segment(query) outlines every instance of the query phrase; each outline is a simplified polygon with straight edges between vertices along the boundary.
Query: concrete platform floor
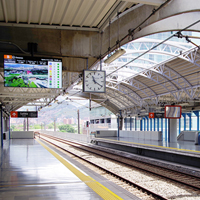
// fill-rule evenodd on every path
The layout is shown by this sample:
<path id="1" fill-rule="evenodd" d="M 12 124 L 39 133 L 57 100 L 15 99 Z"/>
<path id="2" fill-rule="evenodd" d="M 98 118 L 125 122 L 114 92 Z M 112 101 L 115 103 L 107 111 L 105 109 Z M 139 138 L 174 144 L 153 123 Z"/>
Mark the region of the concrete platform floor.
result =
<path id="1" fill-rule="evenodd" d="M 125 190 L 78 163 L 71 158 L 66 156 L 66 154 L 59 154 L 59 151 L 50 147 L 46 144 L 42 145 L 41 141 L 37 141 L 34 139 L 14 139 L 12 140 L 7 140 L 4 144 L 3 148 L 0 149 L 0 200 L 74 200 L 89 200 L 112 199 L 139 199 Z"/>
<path id="2" fill-rule="evenodd" d="M 131 137 L 107 137 L 103 138 L 97 138 L 100 139 L 107 139 L 119 141 L 135 143 L 141 145 L 153 146 L 162 147 L 166 147 L 168 149 L 174 149 L 174 148 L 178 150 L 178 149 L 191 151 L 197 151 L 195 152 L 200 153 L 200 145 L 195 145 L 194 142 L 185 141 L 175 142 L 157 141 L 149 140 L 139 139 Z"/>

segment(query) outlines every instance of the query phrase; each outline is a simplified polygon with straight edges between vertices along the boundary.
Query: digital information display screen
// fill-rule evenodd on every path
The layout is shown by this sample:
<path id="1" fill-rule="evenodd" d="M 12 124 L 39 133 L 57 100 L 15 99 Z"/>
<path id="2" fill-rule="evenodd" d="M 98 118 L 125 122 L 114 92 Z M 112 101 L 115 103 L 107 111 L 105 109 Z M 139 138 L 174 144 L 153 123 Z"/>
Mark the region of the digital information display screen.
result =
<path id="1" fill-rule="evenodd" d="M 177 106 L 166 105 L 165 108 L 165 118 L 169 118 L 176 119 L 181 118 L 182 107 L 177 105 Z"/>
<path id="2" fill-rule="evenodd" d="M 7 87 L 19 87 L 40 88 L 62 88 L 62 59 L 54 58 L 32 57 L 28 57 L 9 55 L 4 55 L 4 86 Z"/>

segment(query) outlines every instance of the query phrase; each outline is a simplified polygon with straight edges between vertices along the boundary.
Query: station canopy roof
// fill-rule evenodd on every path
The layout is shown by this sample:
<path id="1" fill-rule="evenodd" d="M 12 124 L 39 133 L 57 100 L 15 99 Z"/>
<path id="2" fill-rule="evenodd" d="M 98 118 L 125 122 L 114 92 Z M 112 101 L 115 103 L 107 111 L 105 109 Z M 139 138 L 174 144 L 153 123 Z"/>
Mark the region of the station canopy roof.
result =
<path id="1" fill-rule="evenodd" d="M 152 110 L 162 109 L 163 105 L 174 103 L 183 105 L 187 111 L 197 109 L 199 104 L 199 92 L 200 70 L 199 49 L 189 43 L 172 41 L 168 41 L 149 51 L 154 46 L 163 40 L 161 39 L 148 37 L 135 40 L 121 47 L 126 49 L 126 53 L 117 60 L 109 65 L 102 63 L 102 69 L 106 71 L 106 94 L 92 94 L 91 99 L 112 111 L 115 115 L 122 109 L 124 116 L 128 113 L 132 115 L 140 113 L 145 114 Z M 2 0 L 0 7 L 0 26 L 4 26 L 40 28 L 57 29 L 75 30 L 102 31 L 109 25 L 109 21 L 114 20 L 118 13 L 125 13 L 142 3 L 152 5 L 158 6 L 165 2 L 164 0 L 150 0 L 146 1 L 134 0 L 126 0 L 122 1 L 110 0 L 97 0 L 93 1 L 89 0 L 70 0 L 66 1 L 48 0 L 37 0 L 33 1 L 27 0 Z M 63 89 L 33 88 L 18 88 L 4 87 L 4 75 L 2 70 L 0 80 L 1 84 L 0 89 L 0 101 L 2 105 L 7 111 L 16 110 L 25 105 L 35 106 L 39 109 L 56 101 L 57 96 L 68 94 L 68 97 L 77 96 L 89 99 L 90 95 L 82 92 L 82 82 L 80 77 L 80 73 L 75 72 L 63 73 Z M 70 77 L 71 85 L 66 85 L 64 80 Z M 99 69 L 100 65 L 98 62 L 92 69 Z"/>
<path id="2" fill-rule="evenodd" d="M 117 114 L 121 110 L 124 116 L 147 116 L 149 112 L 164 112 L 164 106 L 174 104 L 183 106 L 183 112 L 189 112 L 192 110 L 200 110 L 200 102 L 199 95 L 200 91 L 199 87 L 200 79 L 200 49 L 189 43 L 181 42 L 176 39 L 170 40 L 158 46 L 150 51 L 151 48 L 162 42 L 162 34 L 170 35 L 170 33 L 163 33 L 138 39 L 127 44 L 122 47 L 126 50 L 126 54 L 122 55 L 120 58 L 108 65 L 106 64 L 102 64 L 102 69 L 106 71 L 106 94 L 92 94 L 90 98 L 106 107 L 114 113 Z M 89 99 L 89 95 L 84 94 L 81 92 L 82 84 L 77 84 L 74 88 L 73 93 L 71 90 L 70 96 L 83 96 Z M 99 62 L 93 69 L 97 70 L 101 67 Z M 192 33 L 187 32 L 186 34 L 192 35 Z M 155 37 L 161 39 L 154 39 Z"/>

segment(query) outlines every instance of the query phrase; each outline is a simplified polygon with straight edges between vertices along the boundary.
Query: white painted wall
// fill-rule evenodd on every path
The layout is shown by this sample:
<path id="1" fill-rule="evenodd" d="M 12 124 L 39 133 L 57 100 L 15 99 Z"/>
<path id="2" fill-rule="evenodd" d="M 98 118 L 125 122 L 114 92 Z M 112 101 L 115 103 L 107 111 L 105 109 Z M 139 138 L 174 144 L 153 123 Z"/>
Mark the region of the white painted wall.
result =
<path id="1" fill-rule="evenodd" d="M 162 132 L 160 131 L 135 131 L 121 130 L 120 133 L 120 137 L 128 137 L 137 139 L 146 140 L 152 140 L 161 141 L 162 139 Z"/>
<path id="2" fill-rule="evenodd" d="M 11 134 L 11 138 L 14 139 L 33 139 L 34 137 L 34 132 L 32 131 L 12 131 Z"/>

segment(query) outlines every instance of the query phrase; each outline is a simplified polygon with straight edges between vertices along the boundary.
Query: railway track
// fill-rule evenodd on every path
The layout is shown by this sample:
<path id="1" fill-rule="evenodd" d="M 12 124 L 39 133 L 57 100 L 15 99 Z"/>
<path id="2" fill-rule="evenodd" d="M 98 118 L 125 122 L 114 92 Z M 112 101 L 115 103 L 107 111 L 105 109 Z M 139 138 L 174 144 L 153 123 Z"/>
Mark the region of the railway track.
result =
<path id="1" fill-rule="evenodd" d="M 200 191 L 200 178 L 195 176 L 171 170 L 165 168 L 139 161 L 131 160 L 133 159 L 123 157 L 118 155 L 114 155 L 113 153 L 109 153 L 101 150 L 101 151 L 96 149 L 76 142 L 68 141 L 58 138 L 44 134 L 40 134 L 40 138 L 47 141 L 54 145 L 55 145 L 60 148 L 60 146 L 49 140 L 53 140 L 64 144 L 69 145 L 82 150 L 96 155 L 101 156 L 110 160 L 121 163 L 127 166 L 133 167 L 138 169 L 166 179 L 190 188 L 190 190 L 199 191 Z M 121 176 L 117 173 L 114 173 L 90 161 L 86 160 L 86 161 L 95 166 L 101 169 L 123 181 L 130 185 L 131 185 L 139 189 L 156 199 L 168 199 L 139 185 Z M 73 153 L 71 153 L 75 156 L 85 160 L 85 159 Z M 67 150 L 62 148 L 62 149 L 66 151 Z"/>

